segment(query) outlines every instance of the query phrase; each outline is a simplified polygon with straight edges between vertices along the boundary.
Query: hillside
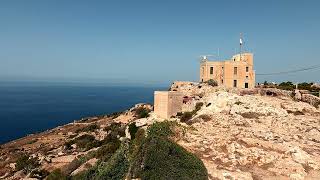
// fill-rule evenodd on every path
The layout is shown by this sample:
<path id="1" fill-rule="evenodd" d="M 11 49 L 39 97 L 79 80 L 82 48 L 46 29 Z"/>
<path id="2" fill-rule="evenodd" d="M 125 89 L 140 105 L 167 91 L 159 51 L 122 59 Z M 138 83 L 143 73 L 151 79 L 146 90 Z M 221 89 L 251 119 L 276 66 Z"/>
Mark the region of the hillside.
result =
<path id="1" fill-rule="evenodd" d="M 97 117 L 93 117 L 74 122 L 42 133 L 32 135 L 1 145 L 0 152 L 0 179 L 20 179 L 24 178 L 47 179 L 127 179 L 133 178 L 150 179 L 320 179 L 320 110 L 318 106 L 319 98 L 311 97 L 312 101 L 308 103 L 301 101 L 309 101 L 310 97 L 303 95 L 299 98 L 291 92 L 274 89 L 232 90 L 207 85 L 188 82 L 176 82 L 171 86 L 171 90 L 183 92 L 185 99 L 183 112 L 167 120 L 158 118 L 154 113 L 151 105 L 139 104 L 124 112 Z"/>

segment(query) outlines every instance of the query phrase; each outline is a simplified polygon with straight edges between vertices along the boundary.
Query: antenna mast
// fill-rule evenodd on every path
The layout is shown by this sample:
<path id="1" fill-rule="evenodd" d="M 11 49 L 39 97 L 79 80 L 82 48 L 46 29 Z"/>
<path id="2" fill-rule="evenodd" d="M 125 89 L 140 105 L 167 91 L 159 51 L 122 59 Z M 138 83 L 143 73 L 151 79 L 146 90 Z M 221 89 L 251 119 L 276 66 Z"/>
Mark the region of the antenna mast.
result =
<path id="1" fill-rule="evenodd" d="M 242 59 L 242 43 L 243 45 L 242 37 L 242 33 L 240 33 L 240 54 L 239 52 L 240 56 L 240 62 Z"/>

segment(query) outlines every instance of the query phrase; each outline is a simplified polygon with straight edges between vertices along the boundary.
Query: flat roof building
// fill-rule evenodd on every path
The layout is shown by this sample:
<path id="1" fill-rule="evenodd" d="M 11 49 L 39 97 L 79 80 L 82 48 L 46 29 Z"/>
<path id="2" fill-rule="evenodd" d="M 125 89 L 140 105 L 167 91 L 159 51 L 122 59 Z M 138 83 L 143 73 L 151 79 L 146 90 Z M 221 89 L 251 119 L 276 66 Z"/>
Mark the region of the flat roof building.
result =
<path id="1" fill-rule="evenodd" d="M 180 113 L 182 109 L 183 99 L 183 94 L 179 92 L 173 91 L 155 91 L 154 94 L 154 111 L 156 115 L 162 118 L 166 119 L 176 115 L 179 111 Z"/>
<path id="2" fill-rule="evenodd" d="M 253 68 L 253 53 L 243 53 L 241 54 L 237 54 L 233 56 L 230 60 L 220 61 L 208 61 L 206 57 L 204 56 L 200 64 L 200 82 L 205 82 L 211 79 L 215 80 L 219 86 L 223 86 L 229 88 L 254 88 L 255 84 L 255 72 Z"/>

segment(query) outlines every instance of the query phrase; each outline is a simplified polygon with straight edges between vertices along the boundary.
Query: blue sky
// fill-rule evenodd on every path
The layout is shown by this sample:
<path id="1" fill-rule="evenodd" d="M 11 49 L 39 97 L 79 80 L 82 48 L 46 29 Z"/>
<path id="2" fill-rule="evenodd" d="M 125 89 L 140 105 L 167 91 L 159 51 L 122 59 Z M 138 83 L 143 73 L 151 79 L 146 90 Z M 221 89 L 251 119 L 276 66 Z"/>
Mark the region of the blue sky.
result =
<path id="1" fill-rule="evenodd" d="M 161 0 L 147 1 L 135 0 L 99 1 L 27 0 L 2 0 L 0 6 L 0 79 L 8 80 L 13 79 L 23 80 L 34 79 L 64 81 L 71 80 L 142 83 L 160 83 L 165 84 L 175 80 L 190 80 L 197 81 L 199 77 L 199 68 L 198 56 L 204 54 L 216 54 L 220 50 L 220 59 L 229 58 L 238 50 L 240 32 L 244 34 L 245 49 L 254 53 L 256 73 L 268 73 L 288 70 L 320 64 L 319 54 L 320 50 L 320 1 L 314 0 L 302 1 L 298 0 L 238 1 L 215 1 Z M 257 82 L 266 80 L 271 81 L 277 81 L 290 80 L 295 82 L 306 81 L 319 81 L 320 69 L 292 74 L 272 76 L 257 76 Z"/>

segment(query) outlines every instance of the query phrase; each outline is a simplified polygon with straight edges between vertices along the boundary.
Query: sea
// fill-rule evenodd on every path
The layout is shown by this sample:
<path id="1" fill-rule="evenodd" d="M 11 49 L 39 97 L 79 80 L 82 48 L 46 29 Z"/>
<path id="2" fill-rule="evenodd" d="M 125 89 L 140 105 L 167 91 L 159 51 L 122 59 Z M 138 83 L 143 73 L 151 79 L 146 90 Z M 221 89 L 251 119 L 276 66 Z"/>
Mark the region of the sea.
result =
<path id="1" fill-rule="evenodd" d="M 153 103 L 153 92 L 156 90 L 164 90 L 168 88 L 164 86 L 132 85 L 128 86 L 124 85 L 92 84 L 43 83 L 0 82 L 0 144 L 35 133 L 40 132 L 84 118 L 99 115 L 103 115 L 126 110 L 138 103 Z"/>

